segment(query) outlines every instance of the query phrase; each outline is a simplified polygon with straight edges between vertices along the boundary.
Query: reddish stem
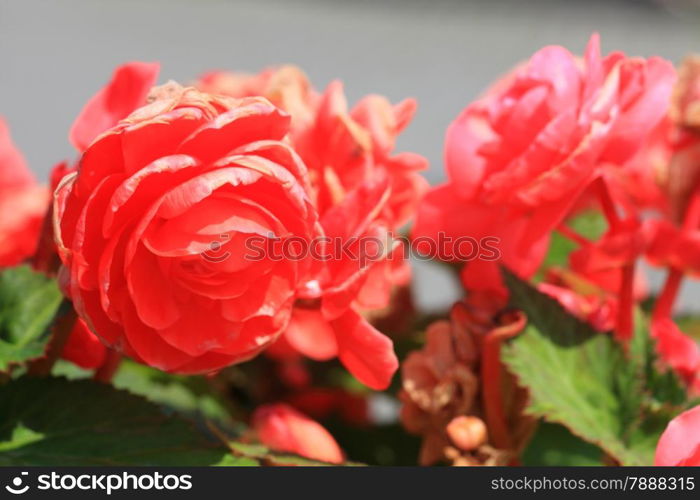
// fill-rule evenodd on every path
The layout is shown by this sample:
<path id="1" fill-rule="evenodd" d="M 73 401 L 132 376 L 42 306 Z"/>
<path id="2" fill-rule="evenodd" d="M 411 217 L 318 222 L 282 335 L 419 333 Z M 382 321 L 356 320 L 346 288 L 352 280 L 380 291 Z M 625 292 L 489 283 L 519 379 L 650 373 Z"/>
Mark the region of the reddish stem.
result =
<path id="1" fill-rule="evenodd" d="M 96 371 L 93 377 L 95 381 L 108 384 L 111 383 L 113 377 L 120 365 L 122 360 L 122 357 L 120 353 L 112 349 L 107 349 L 105 360 L 102 364 Z"/>
<path id="2" fill-rule="evenodd" d="M 598 177 L 596 181 L 596 189 L 603 212 L 609 224 L 611 230 L 618 227 L 621 221 L 614 203 L 604 179 L 602 177 Z"/>
<path id="3" fill-rule="evenodd" d="M 683 271 L 674 267 L 669 267 L 666 281 L 660 294 L 655 304 L 652 319 L 657 320 L 664 318 L 671 318 L 673 310 L 673 306 L 677 298 L 683 278 Z M 700 191 L 696 190 L 693 194 L 686 208 L 681 229 L 684 233 L 697 229 L 700 224 Z"/>
<path id="4" fill-rule="evenodd" d="M 662 290 L 655 304 L 652 319 L 657 320 L 664 318 L 670 318 L 672 314 L 673 306 L 676 300 L 683 278 L 683 272 L 676 268 L 669 268 L 667 278 Z"/>
<path id="5" fill-rule="evenodd" d="M 481 366 L 482 394 L 485 415 L 491 442 L 496 448 L 507 449 L 513 448 L 506 419 L 502 396 L 502 367 L 500 359 L 500 354 L 502 338 L 495 330 L 486 335 L 483 341 Z"/>
<path id="6" fill-rule="evenodd" d="M 52 335 L 45 352 L 44 356 L 30 363 L 27 369 L 27 373 L 34 376 L 46 376 L 50 374 L 55 363 L 60 356 L 74 326 L 77 316 L 70 301 L 64 300 L 60 305 L 59 310 L 54 319 L 54 323 L 52 327 Z"/>
<path id="7" fill-rule="evenodd" d="M 54 241 L 53 226 L 53 206 L 50 204 L 42 223 L 42 227 L 36 249 L 34 254 L 31 258 L 31 263 L 33 268 L 49 276 L 54 276 L 57 272 L 61 264 L 56 249 Z"/>
<path id="8" fill-rule="evenodd" d="M 619 307 L 616 322 L 616 332 L 621 341 L 627 341 L 632 338 L 634 326 L 633 312 L 634 310 L 634 291 L 635 263 L 633 261 L 622 267 L 622 278 L 618 295 L 619 301 Z M 600 203 L 611 230 L 612 231 L 619 229 L 623 221 L 618 213 L 613 199 L 604 178 L 600 177 L 596 180 L 596 189 Z"/>
<path id="9" fill-rule="evenodd" d="M 616 326 L 616 332 L 620 340 L 627 341 L 631 339 L 633 335 L 634 325 L 634 319 L 633 315 L 634 309 L 634 288 L 635 264 L 634 261 L 622 267 L 622 279 L 619 294 L 619 305 Z"/>
<path id="10" fill-rule="evenodd" d="M 557 228 L 557 231 L 570 240 L 578 245 L 583 246 L 590 244 L 591 242 L 564 224 L 560 224 Z"/>

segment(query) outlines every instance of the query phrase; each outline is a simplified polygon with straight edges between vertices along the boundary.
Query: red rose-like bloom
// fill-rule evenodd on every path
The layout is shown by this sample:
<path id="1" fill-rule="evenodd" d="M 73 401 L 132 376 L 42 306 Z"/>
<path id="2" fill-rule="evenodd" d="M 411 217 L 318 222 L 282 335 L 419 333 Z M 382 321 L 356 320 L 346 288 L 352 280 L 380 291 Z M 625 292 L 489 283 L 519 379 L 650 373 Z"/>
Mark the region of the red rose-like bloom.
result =
<path id="1" fill-rule="evenodd" d="M 449 127 L 446 138 L 445 159 L 449 181 L 427 195 L 419 213 L 414 235 L 435 237 L 442 230 L 449 236 L 499 237 L 502 263 L 526 278 L 535 272 L 545 254 L 549 234 L 571 209 L 579 196 L 605 165 L 622 165 L 631 158 L 666 112 L 674 78 L 673 65 L 659 58 L 644 59 L 628 58 L 617 52 L 601 58 L 597 36 L 593 36 L 582 61 L 560 46 L 545 47 L 489 89 L 485 96 L 468 106 Z M 463 277 L 466 287 L 473 289 L 500 288 L 499 274 L 493 262 L 474 261 L 467 264 Z"/>
<path id="2" fill-rule="evenodd" d="M 671 421 L 662 435 L 658 443 L 655 456 L 655 466 L 700 466 L 700 405 L 681 414 Z"/>
<path id="3" fill-rule="evenodd" d="M 259 407 L 255 412 L 252 419 L 252 425 L 262 443 L 275 450 L 294 453 L 307 458 L 332 463 L 341 463 L 343 459 L 343 453 L 334 439 L 326 429 L 316 422 L 285 404 L 273 404 Z"/>
<path id="4" fill-rule="evenodd" d="M 0 117 L 0 267 L 12 266 L 16 265 L 33 254 L 35 250 L 43 220 L 49 201 L 49 194 L 47 189 L 37 184 L 22 155 L 14 145 L 10 137 L 9 132 L 4 120 Z"/>
<path id="5" fill-rule="evenodd" d="M 288 324 L 297 287 L 305 278 L 306 262 L 294 260 L 247 260 L 245 242 L 251 234 L 269 238 L 301 238 L 307 242 L 316 235 L 316 213 L 307 196 L 306 169 L 297 156 L 281 139 L 286 135 L 290 118 L 262 97 L 238 100 L 216 97 L 172 83 L 154 90 L 149 103 L 96 138 L 85 150 L 79 162 L 78 173 L 64 177 L 55 197 L 55 231 L 59 252 L 69 278 L 68 288 L 77 312 L 104 343 L 144 363 L 175 373 L 205 373 L 252 357 L 274 341 Z"/>

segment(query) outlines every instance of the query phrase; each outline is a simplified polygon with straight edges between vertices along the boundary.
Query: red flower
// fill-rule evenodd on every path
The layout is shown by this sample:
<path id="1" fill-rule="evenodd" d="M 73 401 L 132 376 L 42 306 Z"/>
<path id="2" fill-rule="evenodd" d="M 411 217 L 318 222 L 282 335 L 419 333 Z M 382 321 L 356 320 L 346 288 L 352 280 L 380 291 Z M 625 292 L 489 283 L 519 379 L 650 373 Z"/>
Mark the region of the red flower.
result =
<path id="1" fill-rule="evenodd" d="M 10 137 L 8 127 L 0 117 L 0 215 L 0 267 L 4 267 L 17 265 L 34 253 L 37 244 L 42 223 L 49 201 L 49 194 L 47 189 L 37 184 L 22 155 L 14 145 Z"/>
<path id="2" fill-rule="evenodd" d="M 106 347 L 103 345 L 95 334 L 91 332 L 83 320 L 78 319 L 75 324 L 65 345 L 61 354 L 62 358 L 71 362 L 84 369 L 95 369 L 101 366 L 105 360 L 106 354 Z"/>
<path id="3" fill-rule="evenodd" d="M 673 65 L 659 58 L 637 59 L 614 53 L 602 59 L 599 53 L 598 37 L 593 35 L 583 60 L 577 59 L 562 47 L 546 47 L 489 89 L 485 96 L 468 106 L 447 130 L 445 158 L 449 181 L 429 194 L 420 210 L 414 236 L 435 236 L 436 231 L 446 231 L 448 235 L 482 237 L 487 235 L 499 238 L 502 263 L 526 278 L 534 273 L 544 256 L 549 234 L 564 218 L 604 165 L 622 165 L 634 155 L 643 141 L 665 114 L 674 77 Z M 500 288 L 500 282 L 495 263 L 476 261 L 466 265 L 464 280 L 468 288 Z"/>
<path id="4" fill-rule="evenodd" d="M 655 460 L 655 466 L 700 466 L 700 405 L 681 414 L 671 421 L 662 435 L 657 445 Z"/>
<path id="5" fill-rule="evenodd" d="M 262 95 L 291 114 L 292 122 L 289 138 L 309 169 L 312 196 L 325 236 L 335 242 L 357 241 L 350 246 L 351 253 L 362 255 L 364 241 L 380 241 L 383 247 L 368 261 L 335 255 L 316 270 L 301 292 L 285 337 L 287 343 L 302 354 L 317 360 L 327 360 L 337 356 L 360 381 L 375 389 L 386 389 L 398 365 L 390 341 L 369 324 L 357 311 L 385 308 L 389 302 L 392 286 L 407 283 L 408 273 L 402 242 L 392 240 L 392 234 L 410 218 L 427 183 L 417 172 L 426 167 L 426 159 L 411 153 L 393 154 L 396 138 L 409 123 L 415 110 L 415 101 L 407 100 L 393 106 L 382 96 L 368 95 L 349 111 L 340 81 L 331 83 L 323 94 L 318 93 L 299 69 L 286 66 L 265 71 L 258 75 L 245 75 L 217 72 L 206 74 L 198 84 L 200 88 L 234 97 Z"/>
<path id="6" fill-rule="evenodd" d="M 285 404 L 272 404 L 260 407 L 256 410 L 252 418 L 252 425 L 262 443 L 278 451 L 294 453 L 310 459 L 336 464 L 342 463 L 344 458 L 341 449 L 328 431 L 319 424 Z"/>
<path id="7" fill-rule="evenodd" d="M 660 219 L 650 219 L 644 222 L 644 229 L 649 242 L 646 252 L 646 258 L 652 265 L 660 267 L 671 267 L 696 276 L 700 275 L 700 230 L 676 226 L 668 220 Z"/>
<path id="8" fill-rule="evenodd" d="M 251 358 L 273 342 L 288 325 L 297 288 L 305 281 L 306 261 L 264 259 L 256 261 L 246 259 L 245 243 L 250 235 L 308 240 L 316 236 L 317 215 L 308 197 L 306 168 L 282 139 L 288 131 L 289 117 L 261 97 L 238 100 L 212 96 L 173 83 L 154 89 L 148 103 L 93 140 L 80 158 L 78 174 L 64 177 L 57 191 L 54 215 L 59 252 L 70 279 L 69 290 L 77 312 L 104 343 L 144 363 L 168 371 L 182 373 L 204 373 Z"/>

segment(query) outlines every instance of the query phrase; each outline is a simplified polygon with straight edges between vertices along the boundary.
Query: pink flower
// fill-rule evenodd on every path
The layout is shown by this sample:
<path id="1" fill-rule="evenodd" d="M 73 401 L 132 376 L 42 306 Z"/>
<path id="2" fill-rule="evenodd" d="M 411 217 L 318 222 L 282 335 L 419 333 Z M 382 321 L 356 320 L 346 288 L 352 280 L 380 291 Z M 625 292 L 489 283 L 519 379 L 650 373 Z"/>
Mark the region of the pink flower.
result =
<path id="1" fill-rule="evenodd" d="M 662 435 L 657 445 L 655 460 L 655 466 L 700 466 L 700 405 L 684 412 L 671 421 Z"/>
<path id="2" fill-rule="evenodd" d="M 502 263 L 523 277 L 530 277 L 541 263 L 547 248 L 549 233 L 566 217 L 588 185 L 600 174 L 604 165 L 622 165 L 635 155 L 640 145 L 665 115 L 675 74 L 671 63 L 658 58 L 646 60 L 626 57 L 619 51 L 601 58 L 598 37 L 593 35 L 582 61 L 560 46 L 545 47 L 490 88 L 484 96 L 467 107 L 448 128 L 444 155 L 449 182 L 433 189 L 419 210 L 414 236 L 434 236 L 438 230 L 454 236 L 499 237 Z M 494 262 L 475 261 L 467 264 L 462 278 L 469 289 L 501 288 L 499 276 Z"/>
<path id="3" fill-rule="evenodd" d="M 318 423 L 285 404 L 278 403 L 259 407 L 254 413 L 252 419 L 252 425 L 262 443 L 271 448 L 278 451 L 294 453 L 310 459 L 337 464 L 342 463 L 344 459 L 342 451 L 330 433 Z"/>

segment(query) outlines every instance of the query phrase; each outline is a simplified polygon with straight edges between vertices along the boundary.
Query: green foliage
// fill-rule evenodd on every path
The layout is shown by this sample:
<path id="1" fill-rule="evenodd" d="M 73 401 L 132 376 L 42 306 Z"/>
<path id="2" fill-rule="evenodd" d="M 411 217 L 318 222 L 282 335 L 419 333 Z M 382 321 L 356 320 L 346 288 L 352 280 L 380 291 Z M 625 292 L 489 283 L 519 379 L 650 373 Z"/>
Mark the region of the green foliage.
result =
<path id="1" fill-rule="evenodd" d="M 200 420 L 206 419 L 232 430 L 237 427 L 240 431 L 240 425 L 236 425 L 231 418 L 232 405 L 216 392 L 211 384 L 202 376 L 184 376 L 169 374 L 147 366 L 125 359 L 120 366 L 112 381 L 114 386 L 142 396 L 153 402 Z"/>
<path id="2" fill-rule="evenodd" d="M 212 421 L 232 432 L 241 432 L 242 426 L 233 420 L 232 415 L 237 409 L 219 393 L 214 389 L 214 385 L 203 376 L 186 376 L 170 374 L 136 362 L 124 357 L 112 381 L 114 387 L 142 396 L 167 410 L 176 412 L 199 421 Z M 58 360 L 53 369 L 52 374 L 74 380 L 92 378 L 93 370 L 85 370 L 67 361 Z"/>
<path id="3" fill-rule="evenodd" d="M 42 355 L 50 337 L 51 330 L 49 325 L 57 310 L 61 301 L 61 295 L 55 281 L 31 270 L 27 265 L 3 270 L 0 274 L 0 371 L 7 372 L 14 366 L 21 365 Z"/>
<path id="4" fill-rule="evenodd" d="M 114 465 L 256 465 L 257 461 L 248 457 L 235 457 L 223 446 L 196 429 L 190 422 L 179 417 L 167 416 L 156 406 L 142 398 L 105 385 L 85 380 L 70 381 L 64 378 L 35 378 L 23 377 L 0 387 L 0 465 Z"/>
<path id="5" fill-rule="evenodd" d="M 229 446 L 234 455 L 259 461 L 262 465 L 275 466 L 329 466 L 330 464 L 301 457 L 296 455 L 283 453 L 274 451 L 263 445 L 259 444 L 253 444 L 236 441 L 230 441 Z M 354 465 L 347 462 L 345 465 Z"/>
<path id="6" fill-rule="evenodd" d="M 522 457 L 522 464 L 528 466 L 599 466 L 603 465 L 604 452 L 599 448 L 575 436 L 564 426 L 545 422 L 540 424 Z"/>
<path id="7" fill-rule="evenodd" d="M 668 420 L 678 411 L 685 398 L 683 388 L 672 374 L 657 372 L 651 343 L 644 318 L 637 315 L 635 337 L 625 349 L 610 333 L 598 333 L 589 325 L 568 314 L 556 301 L 506 271 L 506 282 L 510 290 L 512 303 L 528 315 L 529 322 L 525 331 L 510 343 L 503 351 L 504 362 L 530 392 L 529 412 L 550 422 L 562 424 L 575 435 L 599 447 L 622 465 L 648 465 L 652 463 L 655 445 Z"/>

